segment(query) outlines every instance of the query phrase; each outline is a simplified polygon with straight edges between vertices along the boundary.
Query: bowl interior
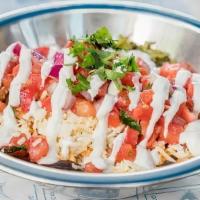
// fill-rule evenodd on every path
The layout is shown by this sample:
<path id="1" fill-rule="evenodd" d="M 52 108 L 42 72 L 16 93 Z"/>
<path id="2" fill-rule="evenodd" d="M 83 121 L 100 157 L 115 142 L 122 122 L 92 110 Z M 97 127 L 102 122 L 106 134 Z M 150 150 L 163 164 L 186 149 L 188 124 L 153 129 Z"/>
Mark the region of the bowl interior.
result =
<path id="1" fill-rule="evenodd" d="M 9 18 L 9 25 L 3 17 L 0 17 L 0 49 L 3 50 L 10 44 L 15 41 L 20 41 L 28 46 L 32 48 L 44 45 L 53 45 L 64 46 L 67 39 L 74 36 L 80 38 L 84 35 L 93 31 L 102 26 L 107 26 L 115 38 L 121 34 L 127 35 L 138 44 L 142 44 L 146 41 L 151 41 L 155 42 L 155 47 L 169 53 L 172 58 L 181 61 L 186 61 L 193 65 L 195 70 L 200 72 L 200 58 L 199 54 L 200 48 L 200 29 L 188 22 L 183 22 L 182 17 L 178 18 L 172 17 L 168 12 L 168 17 L 164 16 L 161 11 L 156 13 L 151 8 L 134 6 L 134 4 L 127 6 L 119 5 L 116 10 L 116 4 L 111 5 L 109 8 L 105 6 L 98 7 L 98 5 L 92 4 L 93 6 L 80 5 L 75 9 L 70 7 L 71 3 L 67 3 L 60 5 L 62 11 L 58 11 L 59 5 L 55 8 L 53 4 L 17 12 L 13 15 L 5 16 Z M 62 171 L 38 166 L 11 158 L 6 155 L 0 154 L 0 161 L 4 170 L 12 169 L 19 172 L 42 177 L 53 180 L 59 180 L 72 182 L 99 183 L 103 183 L 107 181 L 111 183 L 128 182 L 134 182 L 152 180 L 161 180 L 162 176 L 174 176 L 185 172 L 189 172 L 192 168 L 199 168 L 198 159 L 194 159 L 177 165 L 163 167 L 163 169 L 159 169 L 147 172 L 134 173 L 127 175 L 92 175 L 82 174 L 74 172 Z M 24 12 L 26 12 L 26 18 L 22 17 Z"/>

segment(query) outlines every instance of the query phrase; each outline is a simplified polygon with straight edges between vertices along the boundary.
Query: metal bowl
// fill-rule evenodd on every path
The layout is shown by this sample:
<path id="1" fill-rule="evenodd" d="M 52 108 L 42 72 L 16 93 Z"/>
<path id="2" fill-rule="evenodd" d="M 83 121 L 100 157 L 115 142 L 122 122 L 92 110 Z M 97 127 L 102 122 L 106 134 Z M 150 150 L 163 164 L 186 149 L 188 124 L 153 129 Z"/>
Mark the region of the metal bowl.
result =
<path id="1" fill-rule="evenodd" d="M 0 48 L 4 49 L 11 43 L 18 40 L 30 47 L 53 44 L 57 43 L 60 47 L 64 45 L 68 37 L 75 36 L 79 38 L 87 33 L 91 33 L 101 26 L 107 26 L 116 37 L 120 34 L 124 34 L 129 35 L 131 39 L 140 44 L 146 41 L 152 41 L 156 42 L 156 47 L 165 51 L 178 60 L 186 61 L 192 64 L 195 70 L 200 72 L 200 58 L 199 54 L 200 48 L 200 22 L 191 17 L 167 10 L 142 4 L 130 2 L 111 1 L 96 3 L 98 2 L 87 1 L 83 3 L 83 1 L 66 2 L 52 3 L 35 6 L 14 11 L 4 14 L 0 16 Z M 92 174 L 77 172 L 60 170 L 37 165 L 20 160 L 1 153 L 0 154 L 0 169 L 4 171 L 49 185 L 53 185 L 53 188 L 67 195 L 84 196 L 88 199 L 93 199 L 97 198 L 102 199 L 115 199 L 135 195 L 137 190 L 132 189 L 165 181 L 173 180 L 197 173 L 200 166 L 200 158 L 194 158 L 184 162 L 163 167 L 148 171 L 130 173 L 114 174 Z"/>

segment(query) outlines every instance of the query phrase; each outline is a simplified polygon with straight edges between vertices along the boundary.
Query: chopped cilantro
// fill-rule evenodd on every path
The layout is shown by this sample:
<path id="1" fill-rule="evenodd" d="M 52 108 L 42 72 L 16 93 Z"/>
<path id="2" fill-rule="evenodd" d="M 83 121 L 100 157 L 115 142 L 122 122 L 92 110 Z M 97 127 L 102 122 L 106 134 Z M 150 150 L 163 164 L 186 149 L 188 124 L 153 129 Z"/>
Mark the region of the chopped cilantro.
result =
<path id="1" fill-rule="evenodd" d="M 124 73 L 118 72 L 113 70 L 107 69 L 105 69 L 105 73 L 108 80 L 114 80 L 122 78 L 124 75 Z"/>
<path id="2" fill-rule="evenodd" d="M 124 57 L 119 60 L 119 61 L 114 64 L 114 68 L 121 66 L 122 70 L 125 71 L 134 72 L 138 72 L 139 70 L 138 66 L 135 60 L 135 57 L 133 56 L 129 56 L 131 57 Z"/>
<path id="3" fill-rule="evenodd" d="M 66 79 L 67 84 L 72 93 L 75 95 L 80 92 L 88 90 L 90 87 L 90 83 L 83 75 L 79 74 L 77 76 L 78 83 L 74 83 L 71 79 Z"/>
<path id="4" fill-rule="evenodd" d="M 75 41 L 75 42 L 72 48 L 70 48 L 70 54 L 72 54 L 74 56 L 80 56 L 80 54 L 82 54 L 85 48 L 83 43 L 78 41 Z"/>
<path id="5" fill-rule="evenodd" d="M 95 33 L 91 34 L 88 38 L 88 42 L 92 43 L 92 44 L 97 46 L 99 47 L 103 47 L 108 48 L 106 47 L 111 47 L 113 43 L 112 37 L 109 31 L 106 27 L 102 27 L 98 29 Z"/>
<path id="6" fill-rule="evenodd" d="M 119 114 L 120 118 L 120 121 L 121 119 L 122 123 L 128 126 L 133 129 L 137 130 L 137 131 L 141 132 L 141 127 L 139 123 L 135 120 L 133 118 L 129 117 L 125 111 L 120 111 L 120 116 Z"/>
<path id="7" fill-rule="evenodd" d="M 82 63 L 81 64 L 82 67 L 87 67 L 85 68 L 93 66 L 95 63 L 95 59 L 91 53 L 88 53 L 84 58 Z"/>

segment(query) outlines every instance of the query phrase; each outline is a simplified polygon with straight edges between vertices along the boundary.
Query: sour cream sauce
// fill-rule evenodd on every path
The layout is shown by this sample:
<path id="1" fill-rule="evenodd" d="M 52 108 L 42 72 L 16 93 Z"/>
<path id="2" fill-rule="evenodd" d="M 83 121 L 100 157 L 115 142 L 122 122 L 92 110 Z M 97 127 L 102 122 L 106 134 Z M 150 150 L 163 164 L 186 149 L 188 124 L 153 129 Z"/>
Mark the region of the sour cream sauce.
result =
<path id="1" fill-rule="evenodd" d="M 52 95 L 51 102 L 52 111 L 52 115 L 47 122 L 46 135 L 49 146 L 49 151 L 46 157 L 42 158 L 38 163 L 43 164 L 50 164 L 54 163 L 58 161 L 57 154 L 57 147 L 56 149 L 57 144 L 56 143 L 57 135 L 61 126 L 63 113 L 62 112 L 62 108 L 64 107 L 66 99 L 71 97 L 70 96 L 72 95 L 70 90 L 67 88 L 66 79 L 72 78 L 74 76 L 73 72 L 73 68 L 72 66 L 62 67 L 59 73 L 59 81 Z"/>
<path id="2" fill-rule="evenodd" d="M 170 85 L 169 80 L 163 77 L 159 76 L 158 76 L 156 80 L 153 83 L 152 89 L 154 93 L 152 103 L 151 101 L 151 106 L 153 109 L 152 113 L 151 118 L 148 125 L 144 140 L 140 144 L 146 147 L 146 145 L 153 132 L 156 122 L 159 120 L 164 110 L 165 100 L 167 100 L 169 96 L 169 91 Z"/>
<path id="3" fill-rule="evenodd" d="M 19 70 L 16 76 L 13 80 L 10 85 L 9 98 L 9 103 L 10 105 L 15 107 L 20 105 L 20 91 L 22 84 L 24 84 L 28 79 L 31 72 L 32 66 L 32 60 L 31 62 L 32 55 L 31 50 L 26 48 L 27 47 L 23 46 L 22 45 L 19 60 Z"/>
<path id="4" fill-rule="evenodd" d="M 103 159 L 103 154 L 105 147 L 107 130 L 108 126 L 108 116 L 109 112 L 113 109 L 113 107 L 117 100 L 117 90 L 113 84 L 115 84 L 111 82 L 111 85 L 108 90 L 111 93 L 106 94 L 100 107 L 97 113 L 98 122 L 94 132 L 93 139 L 93 150 L 90 156 L 91 163 L 92 161 L 93 165 L 99 169 L 105 169 L 107 165 L 107 164 L 104 158 Z"/>
<path id="5" fill-rule="evenodd" d="M 140 77 L 140 73 L 135 73 L 133 79 L 132 77 L 132 81 L 134 84 L 134 90 L 128 93 L 128 96 L 130 100 L 129 110 L 131 111 L 132 109 L 136 108 L 140 98 L 141 85 L 139 81 Z"/>
<path id="6" fill-rule="evenodd" d="M 177 87 L 177 88 L 172 95 L 172 96 L 170 99 L 170 104 L 171 106 L 169 108 L 163 115 L 165 119 L 164 128 L 164 136 L 167 137 L 168 131 L 168 127 L 170 123 L 179 109 L 180 105 L 185 102 L 187 101 L 187 97 L 186 92 L 184 88 L 184 86 L 190 77 L 191 76 L 191 72 L 187 70 L 182 69 L 177 73 L 175 81 L 175 87 Z"/>

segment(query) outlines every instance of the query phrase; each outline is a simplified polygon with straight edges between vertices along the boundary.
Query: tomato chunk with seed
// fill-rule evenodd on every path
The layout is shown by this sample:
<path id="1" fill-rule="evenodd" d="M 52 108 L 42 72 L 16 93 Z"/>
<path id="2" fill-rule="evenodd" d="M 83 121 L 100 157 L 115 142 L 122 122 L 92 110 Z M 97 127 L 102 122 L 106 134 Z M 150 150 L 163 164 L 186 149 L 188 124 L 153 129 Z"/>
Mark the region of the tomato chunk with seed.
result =
<path id="1" fill-rule="evenodd" d="M 128 160 L 133 161 L 135 159 L 136 155 L 136 148 L 133 148 L 131 144 L 127 144 L 126 143 L 122 144 L 122 145 L 118 153 L 116 158 L 116 162 L 118 163 L 124 160 Z"/>
<path id="2" fill-rule="evenodd" d="M 132 146 L 133 148 L 137 145 L 138 141 L 139 132 L 133 129 L 129 128 L 128 129 L 126 134 L 125 141 L 123 141 L 127 144 L 133 145 Z"/>
<path id="3" fill-rule="evenodd" d="M 36 136 L 32 136 L 29 140 L 29 147 L 28 151 L 29 153 L 30 159 L 32 162 L 36 162 L 42 158 L 46 156 L 49 150 L 49 146 L 45 137 L 43 136 L 38 135 Z"/>
<path id="4" fill-rule="evenodd" d="M 78 98 L 78 100 L 77 98 L 73 106 L 72 107 L 72 112 L 73 112 L 79 116 L 86 117 L 91 117 L 91 116 L 95 117 L 96 115 L 96 111 L 95 107 L 92 102 L 91 102 L 87 100 Z"/>
<path id="5" fill-rule="evenodd" d="M 27 136 L 23 133 L 21 133 L 21 134 L 17 136 L 13 136 L 10 140 L 9 145 L 14 146 L 19 146 L 23 145 L 28 148 Z"/>
<path id="6" fill-rule="evenodd" d="M 108 119 L 108 126 L 111 127 L 118 127 L 121 123 L 119 115 L 119 111 L 117 109 L 113 109 L 110 113 Z"/>
<path id="7" fill-rule="evenodd" d="M 126 90 L 122 91 L 121 91 L 118 96 L 118 100 L 116 104 L 116 107 L 119 109 L 127 109 L 130 103 L 130 100 L 128 96 L 128 91 L 124 91 Z"/>
<path id="8" fill-rule="evenodd" d="M 127 72 L 123 78 L 121 80 L 122 84 L 125 85 L 130 86 L 134 86 L 133 80 L 132 80 L 134 76 L 134 72 Z"/>

